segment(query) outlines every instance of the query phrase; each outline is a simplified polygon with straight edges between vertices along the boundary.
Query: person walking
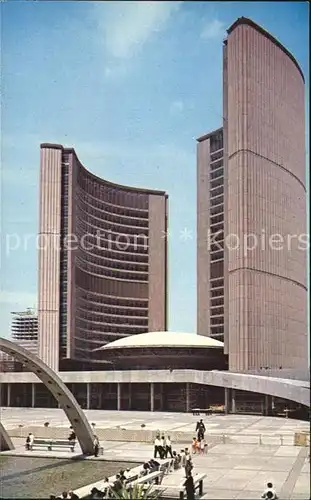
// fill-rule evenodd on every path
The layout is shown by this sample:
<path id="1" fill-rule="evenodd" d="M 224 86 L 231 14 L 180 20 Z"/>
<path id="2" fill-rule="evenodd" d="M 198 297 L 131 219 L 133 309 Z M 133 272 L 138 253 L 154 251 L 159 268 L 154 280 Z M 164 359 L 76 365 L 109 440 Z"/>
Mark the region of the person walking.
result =
<path id="1" fill-rule="evenodd" d="M 204 439 L 202 439 L 199 443 L 199 452 L 202 456 L 205 452 L 205 446 L 206 444 Z"/>
<path id="2" fill-rule="evenodd" d="M 99 451 L 99 440 L 97 436 L 95 435 L 94 434 L 94 439 L 93 443 L 94 449 L 94 456 L 97 457 L 98 457 Z"/>
<path id="3" fill-rule="evenodd" d="M 261 497 L 261 498 L 265 499 L 276 500 L 278 499 L 276 492 L 273 487 L 273 485 L 270 481 L 268 484 L 267 482 L 267 487 L 265 491 L 263 493 Z"/>
<path id="4" fill-rule="evenodd" d="M 161 453 L 160 458 L 162 459 L 166 458 L 166 454 L 165 439 L 164 435 L 162 435 L 161 438 L 161 446 L 160 455 Z"/>
<path id="5" fill-rule="evenodd" d="M 168 454 L 170 454 L 170 458 L 173 458 L 172 445 L 170 438 L 168 435 L 165 441 L 165 458 L 169 457 L 168 456 Z"/>
<path id="6" fill-rule="evenodd" d="M 197 435 L 197 437 L 199 441 L 204 440 L 204 435 L 206 431 L 206 429 L 203 421 L 202 419 L 198 422 L 197 423 L 196 429 Z"/>
<path id="7" fill-rule="evenodd" d="M 158 453 L 159 454 L 159 458 L 161 458 L 161 442 L 160 437 L 161 436 L 157 435 L 155 440 L 154 443 L 154 458 L 157 458 Z"/>
<path id="8" fill-rule="evenodd" d="M 193 465 L 192 461 L 191 456 L 188 450 L 186 448 L 185 455 L 185 464 L 184 469 L 185 467 L 185 473 L 186 477 L 191 473 L 193 469 Z"/>
<path id="9" fill-rule="evenodd" d="M 186 476 L 186 481 L 184 482 L 184 486 L 186 490 L 186 492 L 187 500 L 195 500 L 195 491 L 193 478 L 191 472 L 189 472 Z"/>
<path id="10" fill-rule="evenodd" d="M 195 454 L 197 453 L 199 442 L 196 437 L 194 437 L 192 443 L 192 453 Z"/>
<path id="11" fill-rule="evenodd" d="M 29 433 L 28 438 L 29 436 L 29 450 L 32 451 L 33 449 L 34 440 L 34 436 L 33 433 Z"/>

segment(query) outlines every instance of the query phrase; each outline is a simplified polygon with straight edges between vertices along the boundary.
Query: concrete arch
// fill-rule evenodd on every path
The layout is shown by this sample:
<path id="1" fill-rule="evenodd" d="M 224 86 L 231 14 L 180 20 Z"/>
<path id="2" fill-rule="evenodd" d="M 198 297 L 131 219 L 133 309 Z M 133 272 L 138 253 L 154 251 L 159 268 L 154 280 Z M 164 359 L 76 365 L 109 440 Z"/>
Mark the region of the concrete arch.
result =
<path id="1" fill-rule="evenodd" d="M 13 442 L 12 441 L 4 427 L 0 421 L 0 451 L 2 451 L 13 450 L 14 448 Z"/>
<path id="2" fill-rule="evenodd" d="M 0 350 L 12 356 L 27 366 L 41 381 L 49 390 L 58 402 L 60 406 L 64 411 L 73 428 L 84 454 L 93 454 L 93 432 L 89 423 L 84 413 L 75 398 L 71 392 L 62 381 L 59 376 L 40 359 L 35 355 L 29 352 L 22 347 L 6 339 L 0 337 Z"/>

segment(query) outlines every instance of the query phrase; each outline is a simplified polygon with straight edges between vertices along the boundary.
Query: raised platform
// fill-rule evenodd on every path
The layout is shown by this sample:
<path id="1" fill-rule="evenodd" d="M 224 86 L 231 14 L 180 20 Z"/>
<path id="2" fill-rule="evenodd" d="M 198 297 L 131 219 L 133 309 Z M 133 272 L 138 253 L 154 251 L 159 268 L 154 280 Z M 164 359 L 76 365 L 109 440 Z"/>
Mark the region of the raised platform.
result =
<path id="1" fill-rule="evenodd" d="M 233 415 L 203 417 L 207 430 L 206 437 L 210 447 L 207 456 L 194 456 L 195 472 L 207 472 L 207 477 L 204 482 L 204 499 L 246 499 L 253 500 L 260 497 L 268 480 L 273 482 L 281 499 L 294 500 L 305 500 L 310 497 L 310 464 L 308 459 L 309 447 L 293 446 L 293 437 L 296 432 L 309 430 L 309 423 L 283 418 Z M 138 442 L 133 440 L 111 441 L 123 427 L 134 436 L 146 431 L 153 433 L 158 430 L 172 436 L 177 432 L 181 436 L 190 436 L 194 433 L 195 425 L 198 419 L 190 414 L 164 413 L 114 412 L 90 410 L 85 412 L 90 422 L 95 424 L 94 428 L 104 448 L 104 456 L 97 459 L 90 457 L 86 460 L 140 462 L 150 459 L 153 453 L 153 442 Z M 32 425 L 45 431 L 55 430 L 68 435 L 69 423 L 60 409 L 38 409 L 12 408 L 0 410 L 2 422 L 12 435 L 24 431 Z M 60 451 L 50 453 L 43 450 L 32 452 L 25 452 L 25 438 L 14 437 L 13 442 L 16 448 L 14 452 L 5 452 L 6 455 L 49 457 L 68 459 L 81 459 L 81 451 L 78 446 L 75 453 Z M 170 491 L 169 487 L 179 485 L 183 475 L 183 470 L 166 477 L 163 484 L 167 486 L 167 495 Z M 173 439 L 173 448 L 178 451 L 183 447 L 190 446 L 190 442 L 184 443 Z M 218 440 L 218 436 L 226 436 L 225 444 Z M 46 429 L 43 424 L 50 421 L 51 428 Z M 101 433 L 105 436 L 110 436 L 110 440 L 101 438 Z M 284 438 L 281 446 L 280 435 Z"/>

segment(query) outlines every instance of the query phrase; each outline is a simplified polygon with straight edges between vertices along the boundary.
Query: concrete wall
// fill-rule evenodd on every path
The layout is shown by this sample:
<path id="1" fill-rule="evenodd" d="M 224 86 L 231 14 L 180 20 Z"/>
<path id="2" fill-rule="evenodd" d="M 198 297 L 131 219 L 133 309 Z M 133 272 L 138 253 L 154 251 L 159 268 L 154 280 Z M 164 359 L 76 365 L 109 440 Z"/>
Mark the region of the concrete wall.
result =
<path id="1" fill-rule="evenodd" d="M 140 371 L 83 372 L 63 372 L 59 374 L 64 383 L 157 383 L 189 383 L 210 386 L 224 387 L 243 390 L 261 394 L 266 394 L 302 404 L 306 406 L 310 406 L 310 384 L 307 382 L 260 376 L 228 372 L 213 371 L 208 372 L 193 370 L 175 370 L 171 372 L 167 370 Z M 0 383 L 35 383 L 39 381 L 33 373 L 0 373 Z"/>
<path id="2" fill-rule="evenodd" d="M 38 253 L 39 257 L 38 272 L 39 285 L 38 302 L 38 325 L 39 329 L 38 340 L 38 348 L 39 356 L 48 366 L 57 371 L 59 366 L 59 323 L 60 253 L 61 221 L 61 168 L 62 149 L 58 147 L 54 148 L 48 148 L 42 147 L 41 152 L 40 185 L 39 212 L 39 231 L 40 245 Z"/>
<path id="3" fill-rule="evenodd" d="M 225 77 L 228 85 L 226 118 L 228 142 L 228 233 L 238 237 L 239 245 L 232 244 L 228 255 L 229 331 L 229 369 L 235 371 L 255 370 L 261 367 L 292 369 L 307 369 L 307 301 L 306 278 L 306 251 L 303 245 L 299 245 L 298 236 L 306 233 L 305 146 L 304 94 L 305 90 L 301 73 L 293 61 L 279 44 L 255 25 L 247 22 L 237 23 L 229 33 L 227 44 L 227 53 Z M 250 234 L 249 245 L 257 238 L 257 246 L 251 250 L 245 249 L 244 239 Z M 271 235 L 281 235 L 273 244 L 268 240 Z"/>

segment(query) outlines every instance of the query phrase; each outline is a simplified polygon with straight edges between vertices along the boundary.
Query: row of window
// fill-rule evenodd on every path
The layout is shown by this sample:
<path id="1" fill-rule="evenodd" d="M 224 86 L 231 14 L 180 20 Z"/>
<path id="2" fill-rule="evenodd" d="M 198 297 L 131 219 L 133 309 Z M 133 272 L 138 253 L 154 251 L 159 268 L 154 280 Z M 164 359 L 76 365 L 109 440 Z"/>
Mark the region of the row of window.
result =
<path id="1" fill-rule="evenodd" d="M 89 292 L 86 291 L 80 288 L 76 288 L 76 297 L 84 303 L 87 304 L 89 303 L 100 306 L 109 306 L 113 308 L 113 310 L 118 310 L 122 311 L 122 308 L 135 309 L 135 310 L 139 309 L 148 310 L 148 299 L 140 300 L 136 300 L 132 298 L 122 298 Z"/>
<path id="2" fill-rule="evenodd" d="M 148 236 L 140 234 L 128 234 L 113 232 L 107 229 L 103 230 L 92 226 L 79 218 L 76 224 L 76 232 L 80 246 L 86 245 L 85 240 L 89 240 L 92 239 L 94 244 L 98 246 L 102 246 L 107 249 L 112 248 L 121 251 L 125 251 L 127 250 L 132 251 L 137 249 L 143 253 L 148 251 Z"/>
<path id="3" fill-rule="evenodd" d="M 149 214 L 143 211 L 141 215 L 137 214 L 133 216 L 122 214 L 117 214 L 107 210 L 100 205 L 101 202 L 95 199 L 90 200 L 83 195 L 81 191 L 76 194 L 77 198 L 77 207 L 86 214 L 92 216 L 101 220 L 104 219 L 112 224 L 119 224 L 125 226 L 136 226 L 146 228 L 148 228 L 149 224 Z"/>
<path id="4" fill-rule="evenodd" d="M 79 221 L 87 225 L 89 232 L 96 233 L 103 233 L 103 235 L 117 235 L 122 234 L 131 236 L 131 238 L 133 234 L 134 236 L 138 235 L 147 240 L 148 240 L 149 231 L 148 228 L 142 228 L 127 226 L 118 226 L 109 224 L 104 218 L 99 218 L 95 219 L 95 220 L 88 216 L 81 216 L 81 211 L 77 217 Z"/>
<path id="5" fill-rule="evenodd" d="M 90 174 L 85 169 L 79 168 L 77 178 L 79 186 L 85 191 L 97 198 L 102 200 L 106 200 L 111 204 L 126 206 L 130 208 L 148 209 L 148 196 L 147 194 L 134 191 L 132 192 L 125 189 L 114 187 L 104 183 L 90 177 Z"/>
<path id="6" fill-rule="evenodd" d="M 138 282 L 123 281 L 103 276 L 99 276 L 95 274 L 90 274 L 76 266 L 75 271 L 75 281 L 76 287 L 79 287 L 87 292 L 90 292 L 99 294 L 103 294 L 107 296 L 114 296 L 116 301 L 123 300 L 122 298 L 126 298 L 130 297 L 134 300 L 140 300 L 147 299 L 149 295 L 148 284 L 147 282 Z"/>
<path id="7" fill-rule="evenodd" d="M 117 309 L 110 306 L 100 306 L 88 303 L 77 307 L 81 311 L 80 315 L 84 318 L 83 314 L 105 315 L 111 316 L 122 317 L 126 317 L 147 318 L 148 316 L 148 310 L 144 309 L 144 310 L 132 308 L 122 309 Z"/>
<path id="8" fill-rule="evenodd" d="M 148 273 L 143 273 L 139 274 L 135 272 L 130 273 L 130 272 L 114 270 L 108 268 L 85 262 L 79 259 L 76 259 L 76 266 L 80 269 L 95 276 L 109 278 L 117 280 L 132 282 L 139 282 L 148 283 Z"/>
<path id="9" fill-rule="evenodd" d="M 115 262 L 127 263 L 136 263 L 137 266 L 148 266 L 148 254 L 144 254 L 132 252 L 130 253 L 128 252 L 124 253 L 120 251 L 112 250 L 111 248 L 107 249 L 100 246 L 95 245 L 90 241 L 90 245 L 85 245 L 84 248 L 85 254 L 90 255 L 96 256 L 97 259 L 101 259 Z M 90 252 L 88 249 L 90 246 Z M 92 240 L 92 238 L 89 239 Z"/>
<path id="10" fill-rule="evenodd" d="M 100 269 L 104 268 L 109 269 L 115 269 L 118 271 L 125 271 L 141 273 L 148 273 L 149 265 L 144 263 L 139 262 L 117 261 L 114 259 L 108 259 L 103 256 L 94 255 L 89 252 L 85 252 L 79 255 L 79 259 L 92 264 L 100 268 Z"/>
<path id="11" fill-rule="evenodd" d="M 100 333 L 110 333 L 119 334 L 121 333 L 129 335 L 131 333 L 142 333 L 147 330 L 145 325 L 122 325 L 110 324 L 106 324 L 102 322 L 96 322 L 87 321 L 81 318 L 76 318 L 75 325 L 76 329 L 79 329 L 85 332 Z M 93 335 L 90 337 L 93 338 Z"/>
<path id="12" fill-rule="evenodd" d="M 111 328 L 111 325 L 116 326 L 121 326 L 125 328 L 130 327 L 134 325 L 137 327 L 142 327 L 140 326 L 147 327 L 148 325 L 148 318 L 144 317 L 140 318 L 134 317 L 131 318 L 127 317 L 120 317 L 116 318 L 115 316 L 102 318 L 96 314 L 96 316 L 91 313 L 87 313 L 79 309 L 76 313 L 76 319 L 88 323 L 103 325 L 107 325 Z"/>

